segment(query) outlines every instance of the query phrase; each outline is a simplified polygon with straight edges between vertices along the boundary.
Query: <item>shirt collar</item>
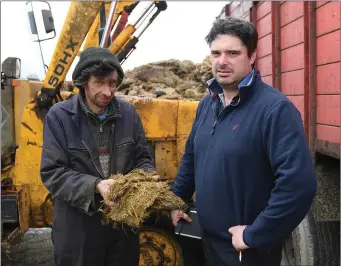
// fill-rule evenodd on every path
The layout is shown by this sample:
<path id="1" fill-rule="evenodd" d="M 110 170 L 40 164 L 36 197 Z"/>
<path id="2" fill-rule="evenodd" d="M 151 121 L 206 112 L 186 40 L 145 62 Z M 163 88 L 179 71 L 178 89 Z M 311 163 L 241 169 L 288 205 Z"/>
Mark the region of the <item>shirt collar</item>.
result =
<path id="1" fill-rule="evenodd" d="M 223 89 L 220 84 L 219 84 L 215 78 L 213 78 L 207 81 L 207 86 L 211 94 L 212 99 L 215 99 L 219 94 L 223 93 Z M 248 75 L 244 77 L 242 81 L 238 84 L 238 89 L 240 90 L 240 94 L 242 94 L 241 91 L 243 88 L 248 87 L 252 84 L 254 80 L 257 75 L 256 75 L 258 72 L 259 71 L 254 68 Z"/>
<path id="2" fill-rule="evenodd" d="M 254 68 L 238 85 L 238 89 L 239 89 L 244 86 L 249 86 L 251 83 L 252 82 L 255 71 Z"/>
<path id="3" fill-rule="evenodd" d="M 112 101 L 109 104 L 106 108 L 105 113 L 105 117 L 103 118 L 111 117 L 115 118 L 122 117 L 122 115 L 120 109 L 119 103 L 116 97 L 113 97 Z M 93 112 L 88 106 L 86 103 L 85 99 L 85 95 L 83 93 L 79 93 L 79 101 L 82 109 L 85 113 L 87 115 L 92 115 L 96 117 L 98 117 L 98 115 Z"/>

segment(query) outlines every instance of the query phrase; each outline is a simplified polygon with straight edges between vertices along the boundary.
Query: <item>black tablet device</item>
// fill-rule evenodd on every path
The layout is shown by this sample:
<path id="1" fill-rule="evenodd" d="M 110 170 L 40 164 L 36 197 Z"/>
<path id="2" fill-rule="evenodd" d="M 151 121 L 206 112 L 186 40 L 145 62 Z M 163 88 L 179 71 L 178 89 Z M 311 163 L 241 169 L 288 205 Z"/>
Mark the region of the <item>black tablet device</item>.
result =
<path id="1" fill-rule="evenodd" d="M 197 213 L 195 208 L 189 208 L 189 209 L 186 213 L 193 220 L 190 223 L 183 219 L 179 220 L 175 229 L 175 234 L 182 235 L 182 236 L 194 238 L 201 239 L 202 231 L 201 227 L 199 223 Z"/>

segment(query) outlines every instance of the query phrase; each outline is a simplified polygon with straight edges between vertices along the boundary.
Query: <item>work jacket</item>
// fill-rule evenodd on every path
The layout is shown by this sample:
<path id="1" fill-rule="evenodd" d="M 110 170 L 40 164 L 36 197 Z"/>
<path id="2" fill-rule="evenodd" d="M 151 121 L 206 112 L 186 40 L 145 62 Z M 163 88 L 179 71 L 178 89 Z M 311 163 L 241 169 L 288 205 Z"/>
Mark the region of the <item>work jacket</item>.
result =
<path id="1" fill-rule="evenodd" d="M 54 105 L 48 112 L 45 118 L 44 123 L 43 146 L 41 164 L 41 178 L 43 183 L 53 196 L 55 200 L 54 208 L 61 208 L 66 207 L 71 209 L 76 215 L 81 215 L 85 214 L 91 216 L 97 213 L 101 199 L 100 197 L 95 197 L 95 185 L 100 179 L 104 179 L 101 169 L 98 156 L 96 152 L 97 148 L 89 127 L 86 116 L 80 105 L 79 99 L 80 95 L 78 94 L 69 99 Z M 126 174 L 135 168 L 139 168 L 149 172 L 154 170 L 151 156 L 149 152 L 144 130 L 139 116 L 136 110 L 132 104 L 126 101 L 115 98 L 116 104 L 115 116 L 111 123 L 110 150 L 110 162 L 109 166 L 111 175 L 119 173 Z"/>

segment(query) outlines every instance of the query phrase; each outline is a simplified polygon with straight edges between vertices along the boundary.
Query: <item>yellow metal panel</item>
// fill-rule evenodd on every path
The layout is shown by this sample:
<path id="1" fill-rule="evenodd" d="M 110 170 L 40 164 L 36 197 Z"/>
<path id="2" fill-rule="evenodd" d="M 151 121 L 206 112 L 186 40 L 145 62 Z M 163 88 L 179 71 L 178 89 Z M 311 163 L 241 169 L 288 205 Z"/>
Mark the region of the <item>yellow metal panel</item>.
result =
<path id="1" fill-rule="evenodd" d="M 177 118 L 178 108 L 178 101 L 171 100 L 157 99 L 146 98 L 130 97 L 124 97 L 124 99 L 132 103 L 136 108 L 141 118 L 148 139 L 175 139 L 176 135 Z"/>
<path id="2" fill-rule="evenodd" d="M 16 144 L 19 144 L 20 135 L 21 119 L 22 113 L 24 108 L 29 102 L 33 101 L 38 92 L 41 88 L 42 84 L 41 82 L 36 82 L 20 80 L 15 80 L 14 85 L 14 110 L 15 134 Z"/>
<path id="3" fill-rule="evenodd" d="M 163 178 L 168 178 L 166 179 L 172 180 L 174 179 L 177 173 L 177 166 L 178 168 L 177 159 L 177 152 L 176 141 L 157 141 L 155 144 L 155 164 L 157 173 Z"/>
<path id="4" fill-rule="evenodd" d="M 179 101 L 178 111 L 177 130 L 177 156 L 178 164 L 180 165 L 184 150 L 187 140 L 188 136 L 190 133 L 195 116 L 197 108 L 199 102 L 195 101 Z"/>
<path id="5" fill-rule="evenodd" d="M 38 227 L 45 226 L 44 219 L 45 221 L 44 212 L 42 205 L 48 193 L 47 189 L 42 184 L 40 176 L 40 165 L 42 146 L 43 123 L 37 116 L 35 110 L 35 103 L 27 104 L 23 111 L 21 121 L 20 136 L 19 147 L 16 153 L 16 159 L 13 178 L 14 184 L 29 184 L 29 192 L 31 207 L 32 227 Z"/>

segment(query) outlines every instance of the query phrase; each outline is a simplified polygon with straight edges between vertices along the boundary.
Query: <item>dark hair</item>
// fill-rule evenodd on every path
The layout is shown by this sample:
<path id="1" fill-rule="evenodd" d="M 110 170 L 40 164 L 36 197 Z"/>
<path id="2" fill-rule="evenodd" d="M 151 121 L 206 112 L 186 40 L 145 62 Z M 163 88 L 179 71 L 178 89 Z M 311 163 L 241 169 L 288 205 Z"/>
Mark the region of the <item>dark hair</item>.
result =
<path id="1" fill-rule="evenodd" d="M 231 35 L 239 38 L 247 49 L 248 53 L 248 57 L 250 58 L 252 54 L 257 48 L 258 36 L 257 30 L 253 24 L 245 20 L 232 17 L 228 17 L 223 19 L 219 18 L 213 24 L 213 26 L 208 34 L 205 38 L 206 42 L 210 45 L 216 39 L 218 35 Z"/>
<path id="2" fill-rule="evenodd" d="M 81 73 L 78 78 L 74 81 L 74 85 L 80 89 L 80 92 L 84 92 L 84 85 L 87 83 L 91 76 L 100 77 L 104 78 L 108 77 L 117 70 L 110 65 L 104 60 L 104 61 L 98 64 L 93 65 L 82 70 Z M 118 75 L 118 84 L 121 83 L 120 77 Z"/>

